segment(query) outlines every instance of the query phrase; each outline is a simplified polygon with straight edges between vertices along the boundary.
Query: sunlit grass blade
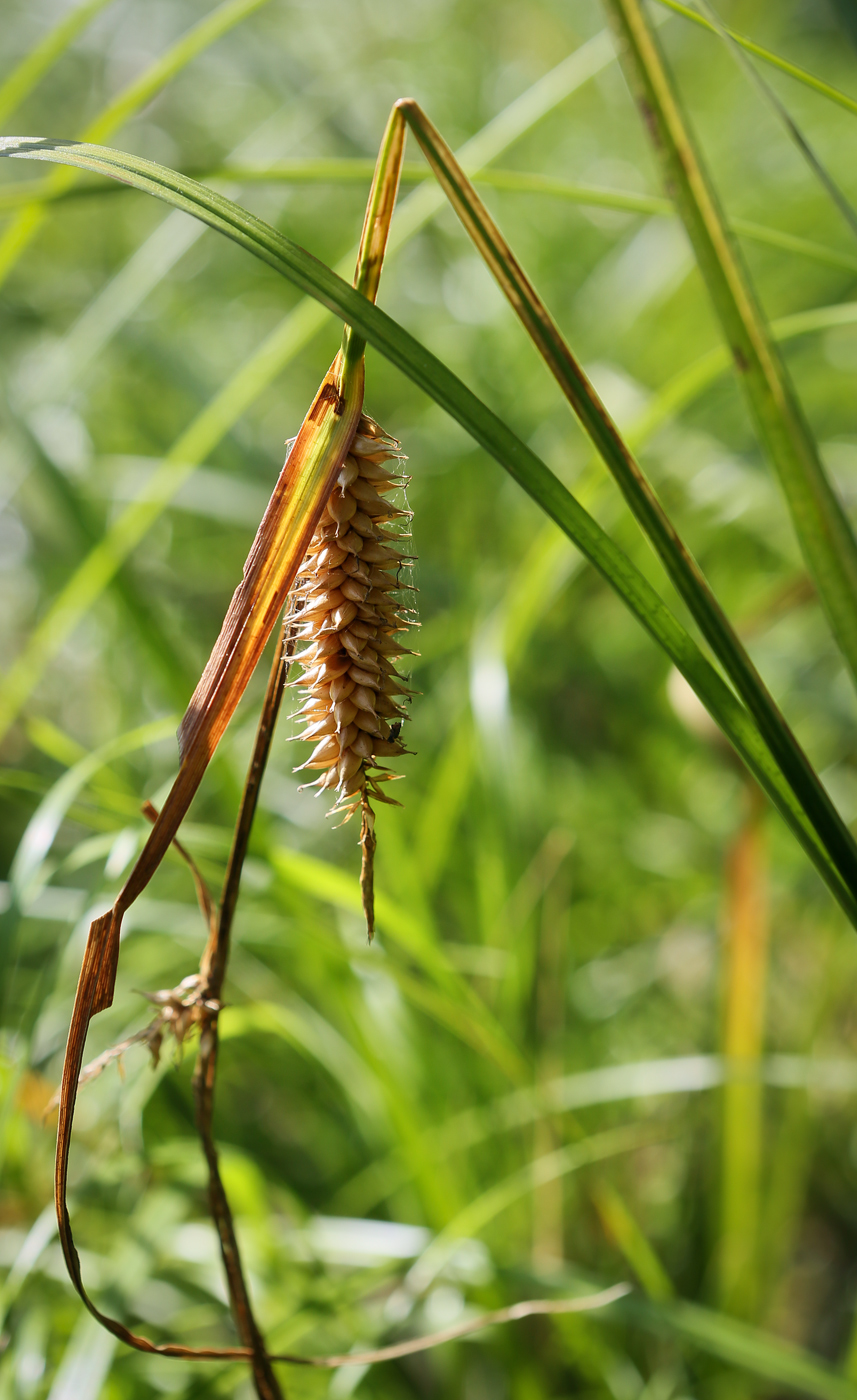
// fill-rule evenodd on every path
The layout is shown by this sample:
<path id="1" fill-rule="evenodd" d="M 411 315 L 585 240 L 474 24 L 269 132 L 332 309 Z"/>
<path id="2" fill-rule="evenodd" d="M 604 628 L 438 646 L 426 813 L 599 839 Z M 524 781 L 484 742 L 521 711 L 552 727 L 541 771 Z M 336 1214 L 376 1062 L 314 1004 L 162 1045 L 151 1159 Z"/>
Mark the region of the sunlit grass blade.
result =
<path id="1" fill-rule="evenodd" d="M 111 0 L 84 0 L 57 22 L 16 66 L 0 84 L 0 125 L 4 124 L 8 118 L 22 103 L 43 77 L 71 45 L 76 37 Z"/>
<path id="2" fill-rule="evenodd" d="M 742 48 L 723 25 L 716 11 L 708 0 L 696 0 L 718 34 L 731 49 L 741 67 L 783 127 L 809 168 L 840 212 L 853 233 L 857 234 L 857 212 L 819 157 L 785 105 L 752 63 Z"/>
<path id="3" fill-rule="evenodd" d="M 623 1199 L 606 1177 L 599 1176 L 590 1184 L 590 1194 L 606 1232 L 627 1260 L 648 1296 L 660 1300 L 674 1297 L 673 1286 L 656 1253 Z"/>
<path id="4" fill-rule="evenodd" d="M 759 1226 L 761 1205 L 763 1128 L 762 1089 L 759 1072 L 763 1044 L 766 1003 L 769 927 L 767 862 L 764 803 L 755 785 L 748 784 L 745 794 L 746 815 L 729 856 L 723 947 L 723 983 L 722 1052 L 729 1070 L 722 1097 L 720 1237 L 718 1243 L 718 1295 L 722 1310 L 752 1321 L 758 1305 L 759 1271 Z"/>
<path id="5" fill-rule="evenodd" d="M 557 198 L 584 206 L 647 215 L 668 215 L 675 212 L 671 201 L 661 196 L 601 187 L 536 173 L 515 170 L 491 169 L 472 175 L 473 184 L 505 192 Z M 330 159 L 318 158 L 280 162 L 267 166 L 226 166 L 205 172 L 188 172 L 202 180 L 231 179 L 239 183 L 264 183 L 268 181 L 300 184 L 361 182 L 371 176 L 373 163 L 358 159 Z M 734 232 L 755 242 L 832 266 L 857 270 L 857 256 L 750 220 L 732 218 L 729 223 Z M 424 180 L 424 168 L 418 163 L 404 162 L 401 176 L 402 185 Z M 22 198 L 19 193 L 0 191 L 0 210 L 5 198 Z"/>
<path id="6" fill-rule="evenodd" d="M 408 99 L 397 104 L 468 233 L 616 481 L 634 515 L 659 556 L 671 580 L 754 719 L 781 768 L 816 825 L 822 831 L 844 879 L 854 887 L 857 876 L 857 850 L 850 835 L 698 567 L 662 507 L 645 476 L 544 304 L 443 138 L 416 103 Z"/>
<path id="7" fill-rule="evenodd" d="M 177 705 L 183 705 L 195 679 L 186 659 L 167 635 L 150 601 L 127 569 L 120 569 L 116 574 L 113 585 L 118 598 L 143 646 L 147 659 L 161 678 L 166 692 Z M 68 531 L 85 552 L 97 546 L 101 536 L 100 528 L 86 500 L 74 481 L 47 456 L 24 422 L 18 421 L 18 426 L 26 435 L 38 475 L 47 488 L 47 496 L 54 501 L 62 512 Z"/>
<path id="8" fill-rule="evenodd" d="M 819 1400 L 857 1400 L 857 1386 L 820 1359 L 780 1338 L 718 1312 L 684 1301 L 646 1302 L 636 1298 L 621 1305 L 629 1315 L 638 1318 L 648 1329 L 658 1332 L 668 1331 L 683 1342 L 740 1370 L 801 1396 L 812 1396 Z"/>
<path id="9" fill-rule="evenodd" d="M 425 975 L 418 980 L 396 965 L 391 968 L 405 995 L 481 1053 L 489 1055 L 512 1081 L 520 1081 L 527 1071 L 523 1058 L 478 995 L 451 965 L 440 943 L 409 909 L 404 909 L 383 893 L 378 894 L 377 907 L 379 926 L 391 942 L 397 945 Z M 335 907 L 354 913 L 360 909 L 358 893 L 351 877 L 331 864 L 294 850 L 277 847 L 268 852 L 273 868 L 284 884 L 303 891 Z M 426 983 L 426 975 L 442 994 L 440 999 Z"/>
<path id="10" fill-rule="evenodd" d="M 714 347 L 679 371 L 660 388 L 626 432 L 626 437 L 633 446 L 639 447 L 656 433 L 658 429 L 689 406 L 728 371 L 732 362 L 728 346 Z M 857 302 L 847 302 L 830 306 L 814 308 L 775 320 L 770 327 L 774 339 L 781 344 L 799 337 L 857 323 Z"/>
<path id="11" fill-rule="evenodd" d="M 50 660 L 110 582 L 122 561 L 128 557 L 199 465 L 280 372 L 331 319 L 331 311 L 309 295 L 288 314 L 176 439 L 142 496 L 109 524 L 102 538 L 59 593 L 31 633 L 22 650 L 0 681 L 0 738 L 5 732 Z M 610 36 L 605 30 L 575 50 L 495 116 L 459 149 L 458 156 L 468 173 L 477 173 L 545 118 L 554 109 L 615 59 Z M 388 256 L 416 235 L 444 206 L 444 195 L 430 178 L 398 205 L 388 248 Z M 356 246 L 335 267 L 342 277 L 350 277 L 358 250 Z M 124 187 L 108 180 L 115 189 Z"/>
<path id="12" fill-rule="evenodd" d="M 698 264 L 734 359 L 737 374 L 762 443 L 779 476 L 800 545 L 840 649 L 853 676 L 857 679 L 857 543 L 841 504 L 826 475 L 811 432 L 750 281 L 688 127 L 677 90 L 667 71 L 657 39 L 638 0 L 606 0 L 607 10 L 616 27 L 631 85 L 657 145 L 668 184 L 697 256 Z"/>
<path id="13" fill-rule="evenodd" d="M 261 7 L 268 0 L 226 0 L 202 19 L 132 81 L 85 127 L 81 140 L 97 143 L 106 140 L 148 102 L 194 58 L 245 18 Z M 1 285 L 46 218 L 50 207 L 36 199 L 22 208 L 0 237 L 0 281 Z M 49 192 L 55 195 L 68 189 L 75 179 L 73 171 L 55 171 L 49 183 Z"/>
<path id="14" fill-rule="evenodd" d="M 44 861 L 70 805 L 100 769 L 119 758 L 146 746 L 171 737 L 175 722 L 172 716 L 149 723 L 120 736 L 86 755 L 64 773 L 39 805 L 25 830 L 10 868 L 10 893 L 17 904 L 24 905 L 33 895 L 41 879 Z"/>
<path id="15" fill-rule="evenodd" d="M 453 373 L 386 315 L 294 243 L 223 196 L 150 162 L 105 148 L 18 138 L 3 138 L 2 153 L 65 163 L 113 176 L 198 216 L 338 313 L 460 423 L 479 445 L 495 457 L 586 554 L 683 674 L 786 819 L 850 918 L 857 921 L 857 902 L 837 864 L 839 850 L 828 848 L 826 829 L 818 830 L 748 714 L 643 576 L 545 466 Z M 169 812 L 172 821 L 179 805 Z"/>
<path id="16" fill-rule="evenodd" d="M 528 1196 L 540 1186 L 556 1181 L 593 1163 L 637 1149 L 665 1135 L 649 1125 L 636 1124 L 607 1130 L 539 1157 L 502 1180 L 493 1184 L 467 1205 L 431 1243 L 413 1265 L 408 1276 L 408 1285 L 413 1291 L 424 1292 L 448 1262 L 461 1239 L 476 1236 L 515 1202 Z"/>
<path id="17" fill-rule="evenodd" d="M 857 114 L 857 100 L 797 65 L 731 29 L 727 29 L 728 36 L 745 51 L 815 91 L 853 114 Z M 716 27 L 710 20 L 679 0 L 658 0 L 665 7 L 716 34 Z"/>
<path id="18" fill-rule="evenodd" d="M 674 211 L 670 201 L 660 196 L 591 185 L 541 174 L 514 170 L 488 169 L 472 175 L 474 184 L 509 193 L 557 198 L 587 207 L 650 215 L 671 215 Z M 372 175 L 373 162 L 359 158 L 305 158 L 257 166 L 232 165 L 184 172 L 203 182 L 229 180 L 239 184 L 280 183 L 300 185 L 365 183 Z M 730 220 L 731 229 L 745 239 L 830 266 L 857 271 L 857 256 L 758 222 L 735 217 Z M 47 201 L 77 199 L 120 192 L 115 184 L 99 182 L 51 192 L 47 182 L 12 182 L 0 187 L 0 212 L 15 210 L 37 198 Z M 404 163 L 400 181 L 404 185 L 425 184 L 425 169 L 420 163 Z"/>

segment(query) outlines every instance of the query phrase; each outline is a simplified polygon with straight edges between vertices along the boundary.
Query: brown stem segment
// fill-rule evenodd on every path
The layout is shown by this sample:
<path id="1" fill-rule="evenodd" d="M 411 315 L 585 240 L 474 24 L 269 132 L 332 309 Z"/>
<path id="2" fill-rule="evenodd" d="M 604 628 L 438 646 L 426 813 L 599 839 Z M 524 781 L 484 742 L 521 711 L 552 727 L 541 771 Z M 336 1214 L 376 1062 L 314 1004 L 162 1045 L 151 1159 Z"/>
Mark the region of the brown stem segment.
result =
<path id="1" fill-rule="evenodd" d="M 374 830 L 374 813 L 365 796 L 362 804 L 360 842 L 362 854 L 360 882 L 362 904 L 366 921 L 368 938 L 371 943 L 374 936 L 375 925 L 374 904 L 374 858 L 377 841 Z"/>
<path id="2" fill-rule="evenodd" d="M 208 1167 L 210 1209 L 217 1228 L 235 1324 L 242 1342 L 251 1349 L 253 1378 L 259 1400 L 282 1400 L 282 1391 L 265 1348 L 263 1338 L 255 1319 L 242 1267 L 232 1214 L 219 1171 L 218 1156 L 213 1133 L 213 1114 L 218 1045 L 218 1009 L 228 961 L 231 929 L 261 784 L 281 703 L 294 642 L 284 622 L 276 647 L 250 765 L 245 781 L 217 919 L 211 925 L 209 940 L 202 959 L 200 995 L 205 1006 L 215 1006 L 201 1028 L 199 1052 L 193 1078 L 196 1121 Z"/>

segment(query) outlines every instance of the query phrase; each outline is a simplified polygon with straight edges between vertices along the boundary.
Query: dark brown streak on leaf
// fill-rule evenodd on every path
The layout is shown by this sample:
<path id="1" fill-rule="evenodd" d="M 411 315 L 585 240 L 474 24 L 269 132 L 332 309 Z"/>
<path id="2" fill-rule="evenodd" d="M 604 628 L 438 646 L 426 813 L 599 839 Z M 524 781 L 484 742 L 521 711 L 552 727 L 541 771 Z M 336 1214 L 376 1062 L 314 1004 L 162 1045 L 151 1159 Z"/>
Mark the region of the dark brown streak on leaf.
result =
<path id="1" fill-rule="evenodd" d="M 308 416 L 309 420 L 313 422 L 320 418 L 325 403 L 330 402 L 333 406 L 333 413 L 340 417 L 343 410 L 343 401 L 335 385 L 327 381 L 323 386 Z"/>

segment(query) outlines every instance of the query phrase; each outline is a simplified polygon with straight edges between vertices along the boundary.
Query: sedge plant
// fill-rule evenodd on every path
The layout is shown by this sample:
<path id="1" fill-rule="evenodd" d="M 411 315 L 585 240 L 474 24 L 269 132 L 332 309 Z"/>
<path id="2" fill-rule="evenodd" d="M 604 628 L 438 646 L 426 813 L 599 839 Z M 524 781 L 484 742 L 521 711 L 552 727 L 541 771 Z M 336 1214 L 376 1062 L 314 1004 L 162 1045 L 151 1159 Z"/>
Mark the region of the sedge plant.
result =
<path id="1" fill-rule="evenodd" d="M 362 901 L 370 936 L 374 927 L 373 861 L 375 846 L 373 802 L 387 800 L 381 759 L 397 758 L 408 682 L 396 669 L 407 602 L 397 601 L 403 555 L 387 525 L 405 515 L 389 498 L 399 479 L 387 464 L 400 461 L 399 446 L 364 411 L 364 352 L 371 345 L 404 371 L 503 465 L 590 561 L 670 658 L 790 829 L 846 916 L 857 925 L 857 848 L 839 813 L 637 460 L 461 165 L 419 105 L 407 98 L 393 108 L 376 166 L 353 287 L 268 225 L 215 190 L 163 166 L 95 144 L 5 137 L 3 155 L 52 162 L 121 180 L 201 219 L 280 272 L 344 320 L 343 342 L 291 448 L 214 648 L 180 727 L 180 772 L 159 811 L 151 810 L 152 832 L 111 910 L 92 921 L 75 1001 L 59 1099 L 56 1202 L 61 1239 L 70 1276 L 96 1319 L 132 1347 L 165 1355 L 249 1361 L 259 1396 L 280 1394 L 274 1360 L 322 1366 L 372 1362 L 462 1335 L 466 1326 L 381 1351 L 315 1358 L 269 1352 L 252 1309 L 211 1127 L 223 985 L 238 889 L 267 756 L 290 667 L 299 662 L 306 737 L 316 744 L 308 763 L 344 817 L 361 812 Z M 191 862 L 209 935 L 199 973 L 155 997 L 160 1010 L 143 1038 L 156 1051 L 168 1031 L 180 1044 L 193 1026 L 200 1035 L 194 1085 L 197 1121 L 208 1165 L 210 1205 L 218 1230 L 240 1348 L 197 1348 L 149 1342 L 97 1308 L 86 1292 L 67 1207 L 69 1149 L 88 1024 L 113 998 L 122 921 L 176 840 L 179 827 L 269 639 L 280 630 L 220 903 L 215 905 Z M 374 305 L 401 173 L 406 131 L 412 131 L 452 207 L 616 482 L 715 661 L 715 666 L 635 565 L 529 448 L 438 359 Z M 843 655 L 853 664 L 856 545 L 845 513 L 831 485 L 684 122 L 652 28 L 635 0 L 608 3 L 634 84 L 654 121 L 671 195 L 691 234 L 763 442 L 779 475 L 810 572 Z M 485 1314 L 478 1324 L 611 1303 L 625 1290 L 624 1285 L 580 1299 L 540 1300 Z M 602 1189 L 599 1208 L 619 1239 L 633 1240 L 632 1221 L 621 1200 Z M 575 1149 L 565 1148 L 538 1178 L 543 1186 L 576 1163 Z M 634 1135 L 602 1145 L 605 1154 L 628 1149 Z M 661 1281 L 657 1261 L 641 1271 Z"/>

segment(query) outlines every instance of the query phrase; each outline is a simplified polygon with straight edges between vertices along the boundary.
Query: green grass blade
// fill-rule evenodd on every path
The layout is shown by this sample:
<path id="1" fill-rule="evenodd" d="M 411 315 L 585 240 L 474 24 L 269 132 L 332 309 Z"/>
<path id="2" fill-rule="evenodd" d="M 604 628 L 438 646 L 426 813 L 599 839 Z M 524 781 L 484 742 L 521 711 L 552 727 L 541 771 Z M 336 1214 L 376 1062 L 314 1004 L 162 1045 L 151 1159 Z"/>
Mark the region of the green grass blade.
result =
<path id="1" fill-rule="evenodd" d="M 857 100 L 795 64 L 768 50 L 737 32 L 727 28 L 727 35 L 746 52 L 793 78 L 853 114 L 857 114 Z M 665 7 L 713 33 L 717 32 L 716 26 L 709 20 L 690 7 L 677 0 L 659 0 Z"/>
<path id="2" fill-rule="evenodd" d="M 251 356 L 177 438 L 143 496 L 122 512 L 52 603 L 0 685 L 0 732 L 5 731 L 58 648 L 108 585 L 122 560 L 126 559 L 186 481 L 270 383 L 331 319 L 331 312 L 309 296 L 288 313 Z M 481 171 L 616 57 L 609 35 L 604 31 L 574 51 L 505 108 L 464 144 L 457 154 L 463 167 L 471 174 Z M 444 196 L 433 180 L 424 180 L 419 188 L 399 204 L 388 247 L 388 256 L 421 230 L 444 205 Z M 336 266 L 341 276 L 349 279 L 357 253 L 356 246 Z M 109 179 L 105 187 L 124 188 Z"/>
<path id="3" fill-rule="evenodd" d="M 71 45 L 76 37 L 111 0 L 83 0 L 80 4 L 61 19 L 34 47 L 20 62 L 0 85 L 0 124 L 5 123 L 8 118 L 21 104 L 42 78 Z"/>
<path id="4" fill-rule="evenodd" d="M 857 902 L 837 866 L 838 851 L 828 849 L 828 829 L 818 830 L 748 714 L 648 582 L 540 460 L 455 375 L 392 320 L 296 244 L 223 196 L 153 163 L 101 147 L 7 138 L 0 141 L 0 153 L 67 163 L 120 179 L 196 216 L 250 252 L 339 315 L 446 410 L 518 482 L 578 545 L 681 671 L 777 805 L 843 907 L 857 925 Z M 6 718 L 17 695 L 6 689 L 0 696 L 6 703 Z M 112 563 L 108 553 L 97 558 L 102 571 Z"/>
<path id="5" fill-rule="evenodd" d="M 661 387 L 625 435 L 637 448 L 668 421 L 684 409 L 729 370 L 731 357 L 727 346 L 716 346 L 677 373 Z M 771 323 L 771 334 L 779 344 L 806 334 L 815 333 L 840 326 L 857 324 L 857 303 L 853 302 L 812 309 L 781 318 Z"/>
<path id="6" fill-rule="evenodd" d="M 611 1129 L 539 1157 L 488 1188 L 462 1210 L 430 1243 L 412 1267 L 408 1276 L 408 1286 L 417 1293 L 426 1290 L 453 1255 L 460 1240 L 477 1235 L 499 1215 L 519 1200 L 528 1196 L 539 1187 L 592 1164 L 649 1144 L 653 1137 L 652 1130 L 640 1124 Z"/>
<path id="7" fill-rule="evenodd" d="M 28 824 L 17 849 L 10 871 L 10 884 L 13 901 L 22 907 L 38 886 L 46 856 L 69 807 L 89 781 L 106 765 L 118 758 L 148 745 L 172 737 L 176 721 L 172 716 L 154 721 L 119 736 L 81 759 L 65 772 L 44 798 Z"/>
<path id="8" fill-rule="evenodd" d="M 148 102 L 192 60 L 230 29 L 261 7 L 268 0 L 226 0 L 194 26 L 118 94 L 87 126 L 82 135 L 83 140 L 97 143 L 107 139 Z M 50 204 L 36 199 L 24 206 L 0 237 L 0 286 L 46 219 Z M 54 197 L 68 189 L 76 178 L 71 170 L 56 171 L 48 183 L 48 193 Z"/>
<path id="9" fill-rule="evenodd" d="M 841 189 L 823 163 L 782 101 L 722 24 L 716 11 L 708 0 L 698 0 L 718 35 L 730 49 L 743 71 L 754 85 L 765 103 L 773 112 L 811 171 L 822 186 L 851 229 L 857 235 L 857 213 Z"/>
<path id="10" fill-rule="evenodd" d="M 220 38 L 265 4 L 268 0 L 225 0 L 188 31 L 126 87 L 88 125 L 81 139 L 98 144 L 108 138 L 158 93 L 196 57 Z"/>
<path id="11" fill-rule="evenodd" d="M 675 212 L 672 202 L 661 196 L 605 188 L 522 171 L 494 169 L 478 172 L 472 177 L 474 183 L 506 192 L 554 197 L 585 206 L 648 215 L 668 215 Z M 209 172 L 193 172 L 200 180 L 231 179 L 238 183 L 277 182 L 301 184 L 362 182 L 371 178 L 373 167 L 371 162 L 360 159 L 298 159 L 265 166 L 225 166 Z M 733 218 L 730 222 L 734 232 L 753 241 L 829 265 L 857 272 L 857 256 L 748 220 Z M 401 184 L 423 182 L 424 167 L 416 163 L 404 162 L 401 175 Z M 0 209 L 5 208 L 4 199 L 21 199 L 23 194 L 7 187 L 0 195 Z"/>
<path id="12" fill-rule="evenodd" d="M 663 197 L 600 187 L 534 173 L 489 168 L 473 175 L 473 183 L 506 192 L 559 198 L 584 206 L 647 215 L 668 215 L 674 212 L 672 204 Z M 362 183 L 372 178 L 373 162 L 358 158 L 332 159 L 321 158 L 284 161 L 268 166 L 229 166 L 189 173 L 205 182 L 231 180 L 237 183 L 290 183 L 295 185 L 326 183 Z M 730 222 L 732 230 L 748 240 L 831 266 L 857 272 L 857 256 L 750 220 L 733 218 Z M 0 192 L 0 212 L 13 211 L 35 199 L 62 200 L 116 192 L 121 188 L 107 182 L 51 192 L 46 182 L 18 182 L 5 185 Z M 405 163 L 400 181 L 404 185 L 425 183 L 425 167 L 416 163 Z"/>
<path id="13" fill-rule="evenodd" d="M 836 640 L 853 675 L 857 679 L 857 544 L 844 511 L 825 474 L 817 448 L 734 241 L 727 228 L 718 201 L 686 123 L 678 94 L 666 69 L 655 35 L 638 0 L 606 0 L 607 10 L 616 27 L 632 87 L 654 137 L 664 168 L 665 176 L 696 253 L 697 260 L 733 357 L 759 436 L 779 476 L 800 544 Z"/>
<path id="14" fill-rule="evenodd" d="M 113 581 L 114 589 L 146 653 L 148 662 L 159 676 L 167 693 L 176 705 L 183 705 L 196 680 L 184 654 L 180 652 L 167 635 L 150 600 L 138 587 L 132 574 L 125 567 L 117 572 Z M 62 512 L 65 524 L 78 544 L 89 551 L 96 546 L 101 536 L 100 528 L 87 502 L 72 479 L 47 456 L 23 422 L 17 425 L 27 439 L 37 472 L 49 493 Z"/>
<path id="15" fill-rule="evenodd" d="M 479 1052 L 490 1057 L 510 1080 L 520 1082 L 525 1073 L 525 1063 L 516 1048 L 467 981 L 452 967 L 438 941 L 413 913 L 379 892 L 377 896 L 378 927 L 414 961 L 437 987 L 437 992 L 422 979 L 415 979 L 399 966 L 391 964 L 390 971 L 399 983 L 405 996 Z M 278 847 L 270 850 L 270 860 L 277 875 L 283 882 L 336 907 L 355 913 L 360 911 L 359 893 L 351 876 L 329 863 L 290 849 Z"/>
<path id="16" fill-rule="evenodd" d="M 853 887 L 857 873 L 857 849 L 850 834 L 691 555 L 666 514 L 647 479 L 523 269 L 438 131 L 416 104 L 408 100 L 397 105 L 414 134 L 461 221 L 619 487 L 634 516 L 660 558 L 669 577 L 753 717 L 771 751 L 828 846 L 844 879 Z"/>
<path id="17" fill-rule="evenodd" d="M 739 1369 L 800 1395 L 816 1397 L 820 1400 L 857 1400 L 857 1386 L 809 1353 L 779 1338 L 718 1312 L 686 1302 L 645 1302 L 635 1299 L 628 1301 L 627 1310 L 652 1330 L 661 1331 L 665 1328 L 684 1342 Z"/>

